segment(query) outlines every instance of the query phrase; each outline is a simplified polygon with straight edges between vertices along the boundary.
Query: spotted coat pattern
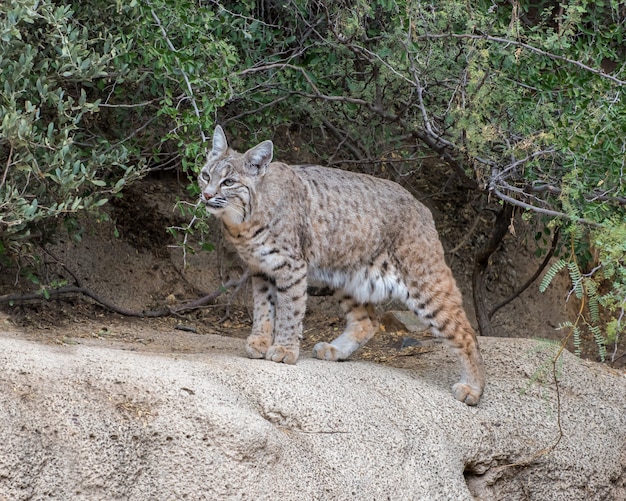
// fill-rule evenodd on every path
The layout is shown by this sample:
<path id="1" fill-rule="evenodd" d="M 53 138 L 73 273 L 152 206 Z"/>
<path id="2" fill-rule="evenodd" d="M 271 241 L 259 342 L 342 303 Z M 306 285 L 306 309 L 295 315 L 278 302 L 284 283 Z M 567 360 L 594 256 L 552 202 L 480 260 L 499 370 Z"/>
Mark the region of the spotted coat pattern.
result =
<path id="1" fill-rule="evenodd" d="M 463 308 L 461 295 L 445 259 L 430 211 L 396 183 L 366 175 L 312 165 L 291 166 L 272 161 L 273 144 L 266 140 L 243 154 L 229 148 L 223 130 L 218 126 L 214 133 L 212 150 L 199 175 L 201 199 L 210 213 L 221 219 L 225 235 L 251 270 L 254 302 L 253 328 L 245 346 L 249 356 L 294 364 L 298 358 L 308 281 L 322 282 L 333 289 L 348 322 L 345 331 L 330 343 L 318 343 L 312 352 L 317 358 L 332 361 L 346 359 L 372 337 L 378 328 L 373 305 L 389 298 L 400 300 L 429 325 L 432 332 L 445 340 L 457 356 L 461 366 L 461 380 L 452 387 L 455 398 L 470 405 L 478 404 L 485 385 L 484 369 L 476 337 Z"/>

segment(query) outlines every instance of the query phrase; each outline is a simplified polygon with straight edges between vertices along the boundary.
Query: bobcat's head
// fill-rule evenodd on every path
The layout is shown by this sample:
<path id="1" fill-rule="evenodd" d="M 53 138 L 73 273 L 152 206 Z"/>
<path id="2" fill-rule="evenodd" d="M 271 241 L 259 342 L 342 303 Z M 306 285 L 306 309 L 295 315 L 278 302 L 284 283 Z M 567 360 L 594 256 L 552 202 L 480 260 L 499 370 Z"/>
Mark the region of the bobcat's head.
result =
<path id="1" fill-rule="evenodd" d="M 222 128 L 218 125 L 214 132 L 212 148 L 199 175 L 199 185 L 201 192 L 201 200 L 205 205 L 208 212 L 230 224 L 240 224 L 250 217 L 252 201 L 256 184 L 260 178 L 264 175 L 273 155 L 273 143 L 268 140 L 241 154 L 229 148 Z"/>

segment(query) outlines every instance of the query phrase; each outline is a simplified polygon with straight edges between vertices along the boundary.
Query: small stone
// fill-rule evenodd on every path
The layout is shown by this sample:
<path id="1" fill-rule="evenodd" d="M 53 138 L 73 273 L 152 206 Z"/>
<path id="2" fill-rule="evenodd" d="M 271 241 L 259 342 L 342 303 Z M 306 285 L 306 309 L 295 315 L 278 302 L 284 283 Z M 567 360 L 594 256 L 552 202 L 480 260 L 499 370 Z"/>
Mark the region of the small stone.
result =
<path id="1" fill-rule="evenodd" d="M 404 349 L 410 347 L 421 346 L 422 342 L 421 341 L 414 338 L 407 337 L 403 337 L 400 349 Z"/>
<path id="2" fill-rule="evenodd" d="M 405 331 L 411 333 L 417 333 L 426 331 L 429 327 L 422 322 L 416 315 L 409 311 L 392 310 L 383 314 L 379 322 L 384 326 L 386 332 L 392 332 Z"/>

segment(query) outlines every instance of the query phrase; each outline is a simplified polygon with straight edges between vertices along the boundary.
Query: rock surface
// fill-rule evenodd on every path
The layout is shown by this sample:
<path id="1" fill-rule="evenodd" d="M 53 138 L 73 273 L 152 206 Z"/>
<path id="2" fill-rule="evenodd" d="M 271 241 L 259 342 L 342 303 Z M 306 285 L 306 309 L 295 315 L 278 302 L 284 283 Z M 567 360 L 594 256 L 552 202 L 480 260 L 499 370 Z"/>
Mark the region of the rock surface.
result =
<path id="1" fill-rule="evenodd" d="M 624 375 L 565 353 L 558 366 L 560 406 L 551 371 L 554 346 L 518 339 L 480 339 L 488 373 L 488 386 L 479 407 L 470 408 L 452 399 L 450 388 L 458 376 L 455 360 L 442 346 L 418 357 L 410 370 L 359 362 L 329 363 L 303 357 L 295 367 L 245 358 L 242 340 L 214 336 L 212 350 L 195 356 L 131 352 L 114 345 L 48 346 L 25 341 L 7 331 L 0 338 L 0 500 L 53 499 L 92 500 L 204 499 L 359 500 L 626 500 L 626 379 Z"/>

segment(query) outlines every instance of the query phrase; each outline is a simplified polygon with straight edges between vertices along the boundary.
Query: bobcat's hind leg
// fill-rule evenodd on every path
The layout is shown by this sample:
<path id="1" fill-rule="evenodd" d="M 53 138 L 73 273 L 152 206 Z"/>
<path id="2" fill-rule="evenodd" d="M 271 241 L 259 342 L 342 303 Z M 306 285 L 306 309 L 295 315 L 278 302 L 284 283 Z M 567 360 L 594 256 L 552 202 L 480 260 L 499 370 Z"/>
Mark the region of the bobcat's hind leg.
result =
<path id="1" fill-rule="evenodd" d="M 378 328 L 374 306 L 370 304 L 359 304 L 352 297 L 340 292 L 340 305 L 346 315 L 347 324 L 346 328 L 342 334 L 330 343 L 322 342 L 315 345 L 313 349 L 313 355 L 318 359 L 330 361 L 345 360 L 354 352 L 368 341 L 377 332 Z"/>
<path id="2" fill-rule="evenodd" d="M 461 295 L 450 274 L 450 280 L 438 282 L 428 293 L 418 297 L 414 312 L 428 323 L 433 334 L 444 339 L 458 358 L 461 368 L 461 377 L 459 382 L 453 385 L 452 392 L 456 399 L 469 405 L 477 405 L 482 395 L 485 385 L 485 376 L 483 360 L 479 350 L 476 335 L 469 322 L 463 308 Z"/>
<path id="3" fill-rule="evenodd" d="M 253 309 L 253 326 L 251 334 L 247 338 L 245 347 L 247 353 L 250 358 L 265 358 L 269 347 L 272 345 L 274 337 L 276 294 L 276 288 L 275 283 L 264 274 L 257 274 L 252 277 L 253 297 L 254 306 Z"/>

